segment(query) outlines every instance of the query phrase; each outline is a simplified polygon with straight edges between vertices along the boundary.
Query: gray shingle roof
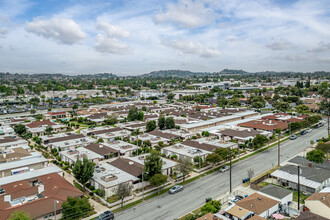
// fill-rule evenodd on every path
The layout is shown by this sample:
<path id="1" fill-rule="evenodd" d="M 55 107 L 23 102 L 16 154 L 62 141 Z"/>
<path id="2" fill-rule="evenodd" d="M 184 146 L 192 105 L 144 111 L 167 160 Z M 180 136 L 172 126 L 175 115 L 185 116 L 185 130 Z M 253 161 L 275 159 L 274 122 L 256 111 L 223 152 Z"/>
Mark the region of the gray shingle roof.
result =
<path id="1" fill-rule="evenodd" d="M 265 194 L 272 196 L 276 198 L 281 199 L 288 195 L 292 193 L 292 191 L 285 189 L 271 184 L 264 187 L 259 190 L 259 191 Z"/>
<path id="2" fill-rule="evenodd" d="M 326 180 L 330 178 L 330 174 L 329 170 L 324 169 L 320 168 L 312 167 L 300 167 L 301 172 L 300 176 L 305 178 L 319 183 L 323 183 Z M 278 169 L 287 172 L 293 175 L 297 175 L 297 166 L 293 165 L 286 165 Z"/>
<path id="3" fill-rule="evenodd" d="M 312 162 L 309 161 L 305 158 L 301 156 L 297 156 L 295 157 L 288 161 L 291 163 L 293 163 L 299 165 L 308 166 L 308 163 L 311 163 L 312 165 L 312 167 L 316 167 L 325 169 L 330 170 L 330 162 L 325 160 L 323 164 L 319 164 Z"/>

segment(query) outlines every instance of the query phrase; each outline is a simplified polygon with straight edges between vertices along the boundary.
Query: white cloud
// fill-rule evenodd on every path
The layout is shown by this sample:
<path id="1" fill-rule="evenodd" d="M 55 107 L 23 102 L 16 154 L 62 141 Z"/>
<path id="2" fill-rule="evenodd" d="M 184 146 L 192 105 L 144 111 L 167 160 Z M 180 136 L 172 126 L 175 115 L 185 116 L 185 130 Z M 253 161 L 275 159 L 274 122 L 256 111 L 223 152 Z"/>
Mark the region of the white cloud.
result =
<path id="1" fill-rule="evenodd" d="M 97 28 L 105 32 L 108 37 L 119 38 L 126 38 L 130 36 L 130 33 L 119 26 L 115 26 L 105 22 L 100 21 L 97 25 Z"/>
<path id="2" fill-rule="evenodd" d="M 281 39 L 273 41 L 266 45 L 266 47 L 270 48 L 271 49 L 276 51 L 279 50 L 284 50 L 292 48 L 292 44 L 289 42 L 285 40 Z"/>
<path id="3" fill-rule="evenodd" d="M 210 8 L 206 8 L 204 3 L 200 1 L 185 0 L 181 0 L 176 4 L 171 3 L 167 5 L 167 9 L 160 12 L 153 17 L 154 22 L 158 24 L 161 23 L 173 23 L 183 27 L 189 28 L 193 28 L 200 27 L 206 25 L 211 22 L 214 18 L 214 13 Z"/>
<path id="4" fill-rule="evenodd" d="M 70 19 L 58 18 L 51 18 L 53 19 L 46 20 L 38 19 L 34 19 L 33 21 L 26 24 L 26 29 L 27 31 L 38 35 L 47 38 L 52 39 L 60 43 L 67 44 L 71 45 L 79 42 L 87 37 L 87 33 L 83 32 L 79 25 L 74 21 Z"/>
<path id="5" fill-rule="evenodd" d="M 166 46 L 179 50 L 182 54 L 195 54 L 200 56 L 201 57 L 207 58 L 216 57 L 221 55 L 221 53 L 219 50 L 212 48 L 207 48 L 203 45 L 201 43 L 190 41 L 192 40 L 174 40 L 168 41 L 164 40 L 162 43 Z"/>
<path id="6" fill-rule="evenodd" d="M 114 38 L 110 38 L 102 34 L 98 34 L 96 37 L 96 42 L 94 46 L 97 51 L 100 52 L 105 53 L 109 53 L 121 55 L 126 55 L 131 53 L 132 51 L 127 45 L 119 40 Z"/>
<path id="7" fill-rule="evenodd" d="M 96 37 L 96 43 L 94 44 L 94 48 L 99 52 L 104 53 L 108 53 L 120 55 L 126 55 L 131 53 L 132 49 L 125 43 L 120 40 L 122 38 L 126 38 L 130 36 L 130 33 L 119 26 L 112 25 L 106 22 L 100 21 L 97 24 L 97 28 L 103 32 L 105 34 L 98 34 Z"/>
<path id="8" fill-rule="evenodd" d="M 313 52 L 317 53 L 322 52 L 330 52 L 330 43 L 325 43 L 322 41 L 320 42 L 319 43 L 318 47 L 314 48 L 310 50 L 309 51 L 309 52 Z"/>
<path id="9" fill-rule="evenodd" d="M 5 38 L 9 31 L 8 28 L 4 27 L 2 28 L 0 28 L 0 38 Z"/>

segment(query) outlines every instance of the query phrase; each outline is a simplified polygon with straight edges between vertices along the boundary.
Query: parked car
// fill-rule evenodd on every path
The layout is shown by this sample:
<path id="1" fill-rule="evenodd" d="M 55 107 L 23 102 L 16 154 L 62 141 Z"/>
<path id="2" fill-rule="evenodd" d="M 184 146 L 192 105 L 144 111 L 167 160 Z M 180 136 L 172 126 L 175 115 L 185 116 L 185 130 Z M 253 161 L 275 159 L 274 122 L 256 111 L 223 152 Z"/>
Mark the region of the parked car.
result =
<path id="1" fill-rule="evenodd" d="M 207 197 L 205 200 L 206 203 L 212 201 L 212 197 Z"/>
<path id="2" fill-rule="evenodd" d="M 307 129 L 306 132 L 308 133 L 312 132 L 312 129 Z"/>
<path id="3" fill-rule="evenodd" d="M 291 135 L 290 138 L 290 140 L 294 140 L 298 138 L 297 137 L 296 135 Z"/>
<path id="4" fill-rule="evenodd" d="M 226 166 L 221 167 L 219 170 L 219 172 L 223 172 L 222 173 L 227 171 L 231 168 L 230 167 L 226 165 Z"/>
<path id="5" fill-rule="evenodd" d="M 114 214 L 110 211 L 106 211 L 100 215 L 95 219 L 97 220 L 113 220 L 114 218 Z"/>
<path id="6" fill-rule="evenodd" d="M 304 135 L 308 132 L 304 131 L 303 131 L 299 134 L 302 135 Z"/>
<path id="7" fill-rule="evenodd" d="M 235 196 L 230 198 L 229 197 L 228 204 L 230 205 L 239 201 L 243 199 L 245 197 L 238 195 Z"/>
<path id="8" fill-rule="evenodd" d="M 169 194 L 173 194 L 183 190 L 183 186 L 181 185 L 175 185 L 177 186 L 173 186 L 169 191 Z"/>

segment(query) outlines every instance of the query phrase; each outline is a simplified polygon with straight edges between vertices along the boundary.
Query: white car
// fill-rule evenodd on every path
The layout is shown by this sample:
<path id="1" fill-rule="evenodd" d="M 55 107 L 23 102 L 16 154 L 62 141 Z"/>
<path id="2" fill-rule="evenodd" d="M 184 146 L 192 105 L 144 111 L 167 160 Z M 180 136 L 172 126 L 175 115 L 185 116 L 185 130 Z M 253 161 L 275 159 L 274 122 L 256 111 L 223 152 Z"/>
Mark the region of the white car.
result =
<path id="1" fill-rule="evenodd" d="M 308 129 L 306 130 L 307 132 L 308 133 L 312 132 L 312 129 Z"/>

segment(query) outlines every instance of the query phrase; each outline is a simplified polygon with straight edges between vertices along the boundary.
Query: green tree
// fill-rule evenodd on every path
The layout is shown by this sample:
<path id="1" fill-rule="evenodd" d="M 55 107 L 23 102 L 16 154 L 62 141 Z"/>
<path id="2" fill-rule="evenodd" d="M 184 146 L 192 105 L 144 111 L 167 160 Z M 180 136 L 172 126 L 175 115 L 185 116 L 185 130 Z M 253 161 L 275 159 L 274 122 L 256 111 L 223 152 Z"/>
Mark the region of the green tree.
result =
<path id="1" fill-rule="evenodd" d="M 46 127 L 45 131 L 47 132 L 45 133 L 49 133 L 48 134 L 52 132 L 53 131 L 53 127 L 49 126 L 47 127 Z"/>
<path id="2" fill-rule="evenodd" d="M 173 117 L 167 117 L 165 121 L 165 125 L 166 129 L 170 129 L 175 128 L 175 123 Z"/>
<path id="3" fill-rule="evenodd" d="M 229 105 L 234 106 L 240 106 L 240 102 L 238 98 L 233 98 L 229 101 Z"/>
<path id="4" fill-rule="evenodd" d="M 234 154 L 232 153 L 230 148 L 217 148 L 215 151 L 216 154 L 220 155 L 221 158 L 226 161 L 230 160 L 230 158 L 231 156 L 233 160 L 234 157 Z"/>
<path id="5" fill-rule="evenodd" d="M 144 179 L 147 180 L 154 176 L 155 175 L 161 173 L 162 169 L 162 160 L 160 155 L 158 151 L 154 150 L 152 150 L 149 155 L 145 158 L 144 163 L 144 168 L 143 172 L 145 173 L 144 175 Z"/>
<path id="6" fill-rule="evenodd" d="M 158 125 L 160 129 L 160 130 L 164 130 L 166 127 L 166 121 L 164 116 L 160 116 L 158 119 Z"/>
<path id="7" fill-rule="evenodd" d="M 214 200 L 207 202 L 203 207 L 202 205 L 201 210 L 203 214 L 212 213 L 216 213 L 221 209 L 221 205 L 220 201 Z"/>
<path id="8" fill-rule="evenodd" d="M 302 105 L 298 105 L 296 108 L 296 111 L 301 114 L 306 114 L 310 112 L 310 110 L 308 106 L 303 104 Z"/>
<path id="9" fill-rule="evenodd" d="M 255 149 L 259 148 L 263 146 L 268 142 L 268 138 L 267 137 L 263 135 L 257 134 L 255 138 L 254 138 L 252 142 L 253 142 L 253 146 Z"/>
<path id="10" fill-rule="evenodd" d="M 224 97 L 219 96 L 218 98 L 218 102 L 219 106 L 226 106 L 228 103 L 228 99 L 227 99 Z"/>
<path id="11" fill-rule="evenodd" d="M 215 164 L 221 161 L 221 159 L 222 159 L 220 155 L 216 153 L 210 153 L 212 154 L 208 154 L 206 158 L 206 161 L 214 166 L 214 164 Z"/>
<path id="12" fill-rule="evenodd" d="M 274 107 L 278 110 L 282 112 L 287 112 L 290 108 L 290 106 L 288 102 L 278 102 Z"/>
<path id="13" fill-rule="evenodd" d="M 16 124 L 14 127 L 14 131 L 19 135 L 21 135 L 27 131 L 25 130 L 27 130 L 25 125 L 21 124 Z"/>
<path id="14" fill-rule="evenodd" d="M 66 203 L 65 201 L 62 205 L 62 219 L 71 220 L 79 219 L 90 215 L 90 214 L 93 210 L 93 208 L 86 197 L 78 198 L 68 197 Z"/>
<path id="15" fill-rule="evenodd" d="M 123 207 L 123 202 L 125 197 L 129 196 L 131 193 L 131 187 L 128 182 L 124 182 L 126 183 L 122 183 L 118 185 L 119 186 L 114 189 L 114 192 L 117 198 L 119 198 L 121 201 L 121 207 Z"/>
<path id="16" fill-rule="evenodd" d="M 99 138 L 97 141 L 97 143 L 104 143 L 104 142 L 103 138 Z"/>
<path id="17" fill-rule="evenodd" d="M 109 125 L 113 125 L 119 122 L 118 121 L 118 120 L 116 115 L 114 114 L 112 114 L 109 116 L 108 117 L 105 121 L 106 124 Z"/>
<path id="18" fill-rule="evenodd" d="M 182 172 L 183 178 L 183 183 L 185 183 L 185 176 L 189 174 L 193 169 L 193 165 L 190 159 L 186 158 L 182 159 L 179 159 L 177 165 L 176 164 L 176 168 L 181 174 Z"/>
<path id="19" fill-rule="evenodd" d="M 17 94 L 19 94 L 20 95 L 25 93 L 24 88 L 20 86 L 17 86 Z"/>
<path id="20" fill-rule="evenodd" d="M 10 220 L 31 220 L 31 219 L 28 213 L 25 212 L 21 210 L 16 210 L 11 213 L 9 218 L 7 219 Z"/>
<path id="21" fill-rule="evenodd" d="M 171 93 L 170 92 L 167 96 L 168 101 L 169 100 L 173 100 L 175 96 L 175 94 Z"/>
<path id="22" fill-rule="evenodd" d="M 149 121 L 146 126 L 146 131 L 148 132 L 152 131 L 156 129 L 156 121 L 152 120 L 153 121 Z"/>
<path id="23" fill-rule="evenodd" d="M 73 110 L 77 110 L 78 108 L 78 104 L 75 103 L 72 107 Z"/>
<path id="24" fill-rule="evenodd" d="M 127 117 L 128 121 L 133 121 L 138 120 L 143 121 L 144 117 L 144 115 L 143 111 L 141 111 L 136 107 L 132 107 L 129 111 L 129 112 Z"/>
<path id="25" fill-rule="evenodd" d="M 158 195 L 159 193 L 159 186 L 160 186 L 166 183 L 167 181 L 168 176 L 167 178 L 167 176 L 160 173 L 156 174 L 152 177 L 151 177 L 149 181 L 150 181 L 150 184 L 156 187 L 158 187 L 157 189 Z"/>
<path id="26" fill-rule="evenodd" d="M 325 158 L 326 158 L 325 153 L 323 151 L 319 150 L 315 149 L 317 150 L 313 150 L 307 153 L 306 158 L 308 160 L 313 162 L 322 164 L 323 163 Z"/>
<path id="27" fill-rule="evenodd" d="M 85 157 L 84 157 L 82 161 L 79 158 L 76 162 L 72 170 L 75 178 L 81 183 L 82 183 L 84 187 L 84 192 L 85 190 L 85 186 L 88 181 L 93 177 L 94 169 L 94 163 L 90 161 Z"/>
<path id="28" fill-rule="evenodd" d="M 330 143 L 319 143 L 316 148 L 318 150 L 320 150 L 324 152 L 327 156 L 326 158 L 330 158 L 328 156 L 330 152 Z"/>

